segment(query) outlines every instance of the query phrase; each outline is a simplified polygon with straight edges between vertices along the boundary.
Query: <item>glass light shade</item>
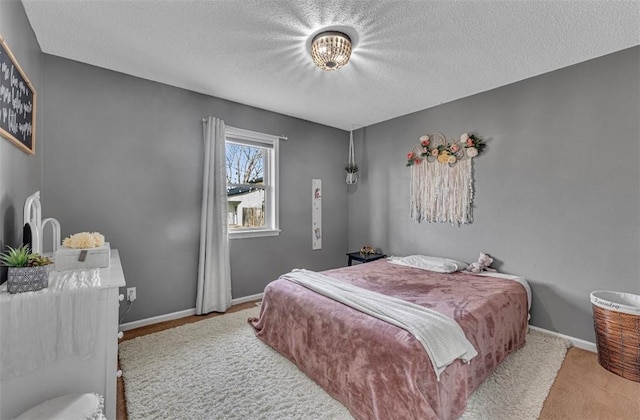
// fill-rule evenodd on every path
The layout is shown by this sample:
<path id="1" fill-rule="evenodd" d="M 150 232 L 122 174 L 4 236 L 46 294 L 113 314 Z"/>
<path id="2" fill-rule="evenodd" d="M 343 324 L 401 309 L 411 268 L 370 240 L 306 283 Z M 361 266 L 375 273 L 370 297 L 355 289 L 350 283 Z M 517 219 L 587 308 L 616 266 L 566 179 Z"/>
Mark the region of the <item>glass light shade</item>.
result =
<path id="1" fill-rule="evenodd" d="M 347 64 L 350 58 L 352 45 L 350 37 L 341 32 L 329 31 L 322 32 L 315 36 L 312 42 L 311 49 L 311 53 L 314 64 L 326 71 L 336 70 Z"/>

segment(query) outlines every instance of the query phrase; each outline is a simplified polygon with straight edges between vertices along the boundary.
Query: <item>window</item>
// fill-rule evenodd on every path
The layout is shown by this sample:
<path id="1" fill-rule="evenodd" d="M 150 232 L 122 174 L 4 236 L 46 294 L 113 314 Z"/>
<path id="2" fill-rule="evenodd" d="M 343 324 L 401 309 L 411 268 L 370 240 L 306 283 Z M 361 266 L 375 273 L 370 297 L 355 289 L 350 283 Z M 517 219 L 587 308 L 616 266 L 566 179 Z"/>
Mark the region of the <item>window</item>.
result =
<path id="1" fill-rule="evenodd" d="M 238 238 L 264 236 L 275 236 L 279 234 L 278 202 L 278 137 L 226 126 L 226 165 L 228 209 L 227 218 L 230 238 Z"/>

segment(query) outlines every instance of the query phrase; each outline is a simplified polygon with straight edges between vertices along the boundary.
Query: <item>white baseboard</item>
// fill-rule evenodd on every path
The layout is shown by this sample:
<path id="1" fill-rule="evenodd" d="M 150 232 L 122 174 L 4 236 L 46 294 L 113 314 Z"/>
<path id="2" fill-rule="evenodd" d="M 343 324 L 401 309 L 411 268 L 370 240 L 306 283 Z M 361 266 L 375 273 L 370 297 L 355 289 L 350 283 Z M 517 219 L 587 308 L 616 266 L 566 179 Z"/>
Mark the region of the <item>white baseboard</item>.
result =
<path id="1" fill-rule="evenodd" d="M 569 336 L 559 333 L 551 331 L 535 326 L 529 325 L 531 329 L 538 331 L 555 336 L 568 340 L 576 347 L 585 350 L 593 352 L 597 352 L 596 344 L 588 341 Z"/>
<path id="2" fill-rule="evenodd" d="M 158 323 L 177 319 L 194 315 L 197 313 L 195 308 L 185 310 L 171 313 L 126 323 L 120 324 L 119 329 L 121 331 L 126 331 L 141 327 Z M 232 306 L 235 305 L 262 299 L 263 293 L 252 295 L 234 299 L 231 302 Z"/>
<path id="3" fill-rule="evenodd" d="M 258 293 L 260 294 L 256 294 L 239 298 L 235 299 L 232 300 L 232 305 L 235 305 L 244 303 L 256 300 L 261 300 L 263 296 L 263 293 Z"/>

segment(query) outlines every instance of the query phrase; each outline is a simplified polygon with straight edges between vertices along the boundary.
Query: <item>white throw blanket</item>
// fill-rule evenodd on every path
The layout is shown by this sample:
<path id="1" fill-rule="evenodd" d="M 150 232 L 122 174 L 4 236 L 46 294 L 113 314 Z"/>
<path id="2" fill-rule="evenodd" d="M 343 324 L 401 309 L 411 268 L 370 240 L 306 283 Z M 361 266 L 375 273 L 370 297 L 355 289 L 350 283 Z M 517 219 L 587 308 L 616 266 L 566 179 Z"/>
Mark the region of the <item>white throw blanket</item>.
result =
<path id="1" fill-rule="evenodd" d="M 467 339 L 462 329 L 456 321 L 451 318 L 433 310 L 399 299 L 361 288 L 332 278 L 325 275 L 307 270 L 295 270 L 280 277 L 293 282 L 360 311 L 403 329 L 412 334 L 421 343 L 428 355 L 438 379 L 446 367 L 458 358 L 467 362 L 477 355 L 477 351 Z"/>
<path id="2" fill-rule="evenodd" d="M 95 270 L 51 272 L 49 279 L 49 287 L 38 291 L 13 294 L 7 293 L 5 285 L 0 296 L 0 330 L 2 337 L 0 348 L 0 378 L 4 380 L 16 376 L 20 376 L 48 363 L 74 355 L 83 359 L 90 357 L 94 354 L 96 337 L 97 319 L 97 307 L 100 290 L 100 281 L 99 268 Z"/>

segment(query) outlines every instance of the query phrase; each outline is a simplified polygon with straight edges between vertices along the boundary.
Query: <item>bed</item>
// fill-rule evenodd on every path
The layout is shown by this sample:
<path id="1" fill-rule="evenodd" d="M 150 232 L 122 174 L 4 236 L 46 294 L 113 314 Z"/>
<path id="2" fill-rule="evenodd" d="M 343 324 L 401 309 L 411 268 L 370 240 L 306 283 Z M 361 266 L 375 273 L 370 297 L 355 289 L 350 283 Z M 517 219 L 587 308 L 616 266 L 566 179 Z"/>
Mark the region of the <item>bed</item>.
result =
<path id="1" fill-rule="evenodd" d="M 283 278 L 271 282 L 265 289 L 259 317 L 248 319 L 258 337 L 290 360 L 332 396 L 339 401 L 358 419 L 456 419 L 464 412 L 468 397 L 495 369 L 508 355 L 525 344 L 530 298 L 526 282 L 499 274 L 477 275 L 466 272 L 441 273 L 395 264 L 388 260 L 379 260 L 370 263 L 324 271 L 324 275 L 365 289 L 391 296 L 431 309 L 455 319 L 478 354 L 467 363 L 459 359 L 450 364 L 438 377 L 424 348 L 413 335 L 405 330 L 359 311 Z"/>

